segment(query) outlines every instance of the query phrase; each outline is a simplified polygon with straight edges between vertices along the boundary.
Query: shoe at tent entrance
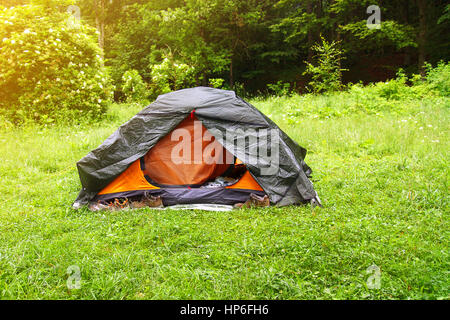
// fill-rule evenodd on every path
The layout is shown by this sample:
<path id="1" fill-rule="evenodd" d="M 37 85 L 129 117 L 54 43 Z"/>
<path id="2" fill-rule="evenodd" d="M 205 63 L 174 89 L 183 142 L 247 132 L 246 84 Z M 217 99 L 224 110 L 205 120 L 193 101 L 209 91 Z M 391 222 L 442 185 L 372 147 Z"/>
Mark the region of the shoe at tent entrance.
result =
<path id="1" fill-rule="evenodd" d="M 119 128 L 97 148 L 80 160 L 77 164 L 82 188 L 72 207 L 79 208 L 87 204 L 91 210 L 179 206 L 197 208 L 201 205 L 209 205 L 220 210 L 220 206 L 251 207 L 280 206 L 310 203 L 320 206 L 320 201 L 309 178 L 312 171 L 304 161 L 306 150 L 300 146 L 257 109 L 239 97 L 234 92 L 205 87 L 197 87 L 173 92 L 159 96 L 156 100 Z M 251 139 L 254 132 L 260 129 L 277 131 L 278 158 L 278 167 L 270 174 L 265 173 L 260 166 L 254 164 L 260 163 L 248 145 L 233 145 L 221 138 L 230 132 L 239 134 L 241 139 Z M 204 155 L 206 151 L 214 150 L 212 154 L 217 161 L 206 161 L 202 158 L 196 161 L 176 161 L 173 157 L 173 150 L 180 144 L 179 140 L 173 138 L 173 133 L 181 131 L 188 134 L 191 151 L 187 154 L 193 154 L 199 147 Z M 201 135 L 195 134 L 200 127 Z M 205 136 L 211 137 L 206 142 Z M 217 132 L 223 133 L 218 137 Z"/>

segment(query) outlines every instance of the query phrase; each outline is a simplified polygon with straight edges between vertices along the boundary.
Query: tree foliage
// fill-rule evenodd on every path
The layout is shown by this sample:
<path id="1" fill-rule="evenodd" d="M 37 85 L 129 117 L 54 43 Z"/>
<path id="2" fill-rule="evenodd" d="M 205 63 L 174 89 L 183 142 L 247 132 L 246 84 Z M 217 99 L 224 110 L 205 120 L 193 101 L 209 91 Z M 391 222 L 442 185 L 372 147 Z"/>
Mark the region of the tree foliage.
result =
<path id="1" fill-rule="evenodd" d="M 122 92 L 124 93 L 127 102 L 140 102 L 146 99 L 148 95 L 148 91 L 144 82 L 142 78 L 136 70 L 129 70 L 124 73 L 122 77 L 123 86 L 122 87 Z"/>
<path id="2" fill-rule="evenodd" d="M 420 69 L 424 76 L 424 61 L 435 64 L 442 59 L 447 60 L 450 55 L 450 37 L 447 31 L 450 20 L 448 2 L 443 0 L 397 0 L 391 1 L 369 0 L 130 0 L 3 0 L 7 6 L 31 3 L 52 10 L 51 16 L 47 16 L 49 23 L 57 23 L 60 14 L 66 13 L 68 4 L 74 4 L 80 7 L 83 25 L 90 25 L 97 29 L 96 40 L 104 50 L 100 53 L 110 71 L 116 89 L 115 96 L 117 100 L 131 99 L 124 75 L 132 70 L 137 72 L 149 90 L 148 95 L 152 97 L 164 92 L 187 86 L 207 85 L 219 86 L 215 79 L 222 79 L 220 87 L 237 90 L 242 93 L 281 92 L 276 84 L 301 90 L 309 83 L 333 90 L 338 88 L 338 78 L 340 83 L 384 81 L 395 76 L 397 69 L 402 68 L 409 74 L 415 73 Z M 323 46 L 322 37 L 330 44 L 339 43 L 336 48 L 345 52 L 346 59 L 339 62 L 339 69 L 349 69 L 342 75 L 319 71 L 314 49 Z M 377 5 L 381 14 L 381 28 L 372 29 L 367 27 L 368 14 L 367 7 Z"/>
<path id="3" fill-rule="evenodd" d="M 30 120 L 40 122 L 52 122 L 56 120 L 73 121 L 84 118 L 94 118 L 99 116 L 104 110 L 110 96 L 111 90 L 101 56 L 101 52 L 94 38 L 94 30 L 80 23 L 76 28 L 70 28 L 67 22 L 68 16 L 39 6 L 29 5 L 0 10 L 0 112 L 16 123 Z"/>

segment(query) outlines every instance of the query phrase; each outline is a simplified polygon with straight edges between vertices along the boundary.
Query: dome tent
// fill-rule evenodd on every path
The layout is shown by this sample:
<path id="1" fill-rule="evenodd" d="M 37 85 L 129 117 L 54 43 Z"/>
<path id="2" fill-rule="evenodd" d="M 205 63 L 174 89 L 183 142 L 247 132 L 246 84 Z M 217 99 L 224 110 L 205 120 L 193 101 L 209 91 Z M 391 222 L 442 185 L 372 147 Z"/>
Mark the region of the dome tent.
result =
<path id="1" fill-rule="evenodd" d="M 131 197 L 147 194 L 160 196 L 164 205 L 205 203 L 222 204 L 233 204 L 246 201 L 250 194 L 267 195 L 271 204 L 280 206 L 312 202 L 321 204 L 309 178 L 312 171 L 304 161 L 306 150 L 291 139 L 272 121 L 251 105 L 239 97 L 234 92 L 206 87 L 197 87 L 177 91 L 161 95 L 152 103 L 120 127 L 97 148 L 89 153 L 77 163 L 82 189 L 72 207 L 78 208 L 91 202 Z M 204 154 L 205 150 L 211 150 L 211 144 L 215 144 L 212 154 L 218 162 L 210 163 L 203 158 L 192 161 L 174 161 L 172 157 L 180 137 L 174 137 L 175 132 L 194 133 L 187 141 Z M 213 180 L 234 168 L 239 161 L 246 169 L 236 182 L 230 185 L 207 188 L 202 187 L 209 181 Z M 262 149 L 271 154 L 269 158 L 261 155 Z M 237 143 L 238 138 L 245 142 Z M 200 136 L 195 136 L 200 129 Z M 206 143 L 204 137 L 209 135 Z"/>

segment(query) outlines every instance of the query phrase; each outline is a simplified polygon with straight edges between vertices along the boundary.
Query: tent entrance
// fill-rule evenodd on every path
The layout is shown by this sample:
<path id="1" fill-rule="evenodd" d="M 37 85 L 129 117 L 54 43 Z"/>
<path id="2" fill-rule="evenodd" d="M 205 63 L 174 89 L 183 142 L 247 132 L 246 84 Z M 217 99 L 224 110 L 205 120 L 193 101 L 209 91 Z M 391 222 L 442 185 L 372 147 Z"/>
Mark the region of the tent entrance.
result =
<path id="1" fill-rule="evenodd" d="M 232 204 L 239 202 L 245 202 L 250 193 L 265 195 L 264 191 L 240 160 L 235 157 L 220 144 L 195 117 L 189 117 L 184 120 L 169 134 L 163 138 L 150 150 L 142 157 L 134 162 L 121 174 L 106 187 L 98 193 L 94 201 L 110 202 L 110 201 L 139 198 L 146 194 L 150 194 L 161 197 L 165 205 L 199 203 Z M 199 152 L 202 157 L 198 157 Z"/>

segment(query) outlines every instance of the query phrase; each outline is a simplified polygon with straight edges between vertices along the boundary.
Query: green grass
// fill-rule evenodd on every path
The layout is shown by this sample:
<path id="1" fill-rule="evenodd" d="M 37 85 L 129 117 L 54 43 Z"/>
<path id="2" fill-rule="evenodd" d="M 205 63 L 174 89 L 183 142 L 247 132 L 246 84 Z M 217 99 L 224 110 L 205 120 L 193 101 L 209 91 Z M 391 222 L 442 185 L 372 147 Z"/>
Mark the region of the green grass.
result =
<path id="1" fill-rule="evenodd" d="M 449 299 L 449 216 L 448 199 L 449 99 L 432 99 L 391 102 L 399 106 L 393 111 L 369 112 L 343 94 L 330 96 L 257 99 L 251 102 L 268 114 L 293 138 L 309 150 L 306 160 L 314 172 L 314 183 L 325 208 L 293 207 L 240 210 L 229 212 L 135 210 L 119 212 L 90 212 L 85 209 L 74 211 L 70 207 L 80 188 L 75 163 L 139 110 L 139 106 L 113 105 L 103 122 L 91 126 L 8 129 L 0 131 L 1 206 L 0 211 L 0 297 L 6 299 L 327 299 Z M 81 289 L 68 290 L 66 269 L 74 264 L 81 269 Z M 368 268 L 375 263 L 381 270 L 381 289 L 371 289 L 367 287 Z M 301 113 L 302 104 L 312 112 Z M 343 112 L 353 106 L 357 112 Z"/>

